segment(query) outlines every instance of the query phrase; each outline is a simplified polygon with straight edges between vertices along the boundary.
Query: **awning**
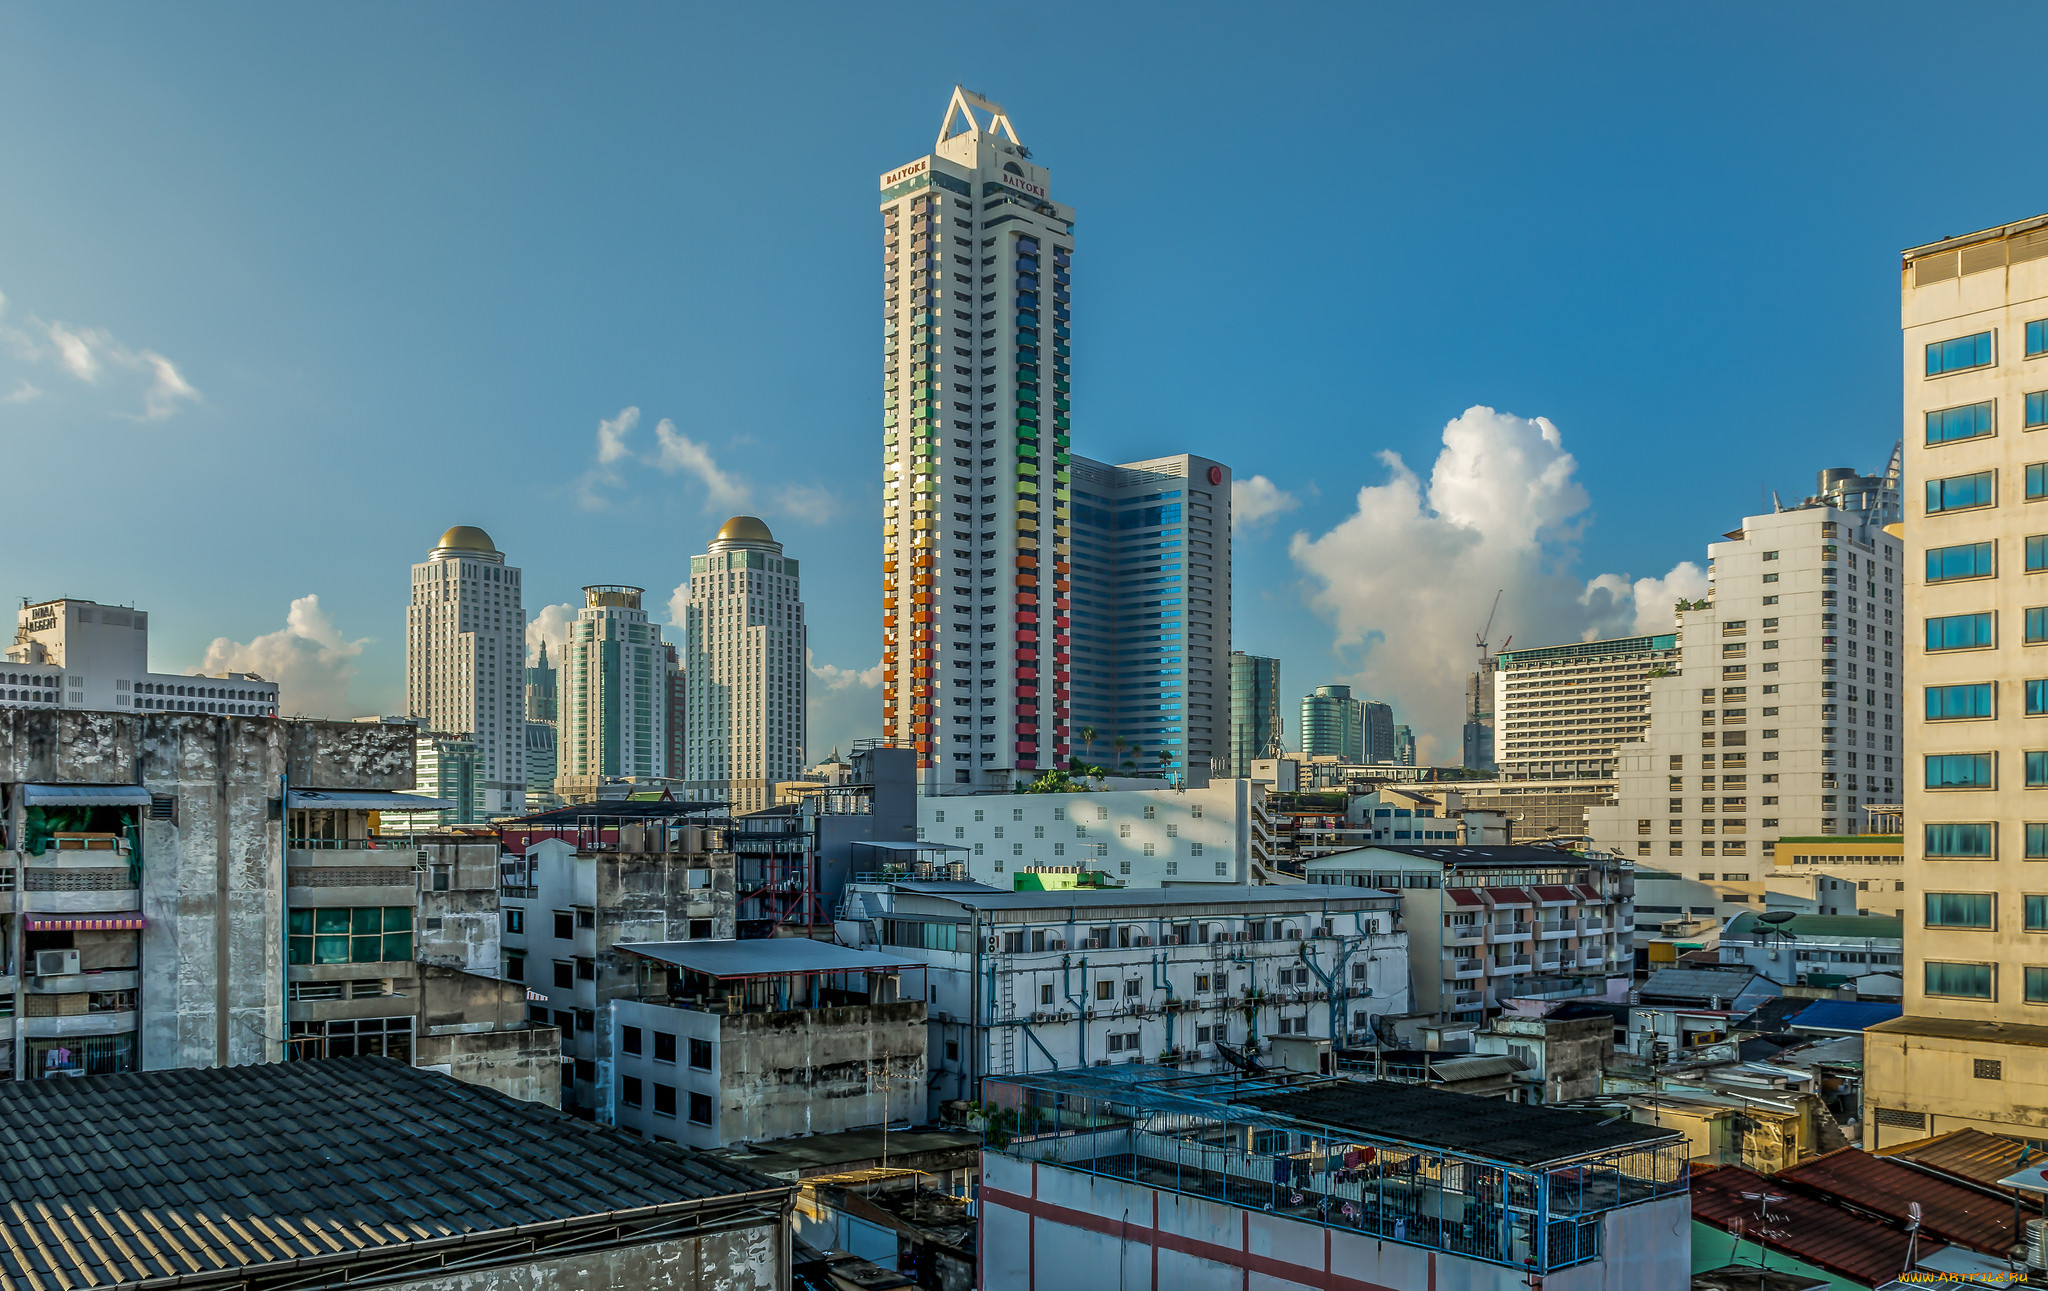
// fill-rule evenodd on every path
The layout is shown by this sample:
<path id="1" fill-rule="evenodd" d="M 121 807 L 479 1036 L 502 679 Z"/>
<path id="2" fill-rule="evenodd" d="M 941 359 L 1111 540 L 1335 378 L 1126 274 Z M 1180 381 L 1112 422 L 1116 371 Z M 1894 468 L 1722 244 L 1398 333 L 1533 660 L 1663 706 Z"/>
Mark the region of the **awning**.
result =
<path id="1" fill-rule="evenodd" d="M 525 993 L 526 1000 L 530 1003 L 547 1003 L 550 998 L 528 987 Z"/>
<path id="2" fill-rule="evenodd" d="M 1533 889 L 1541 903 L 1570 903 L 1578 899 L 1569 886 L 1549 885 L 1538 885 Z"/>
<path id="3" fill-rule="evenodd" d="M 29 805 L 99 806 L 106 805 L 131 806 L 150 806 L 153 796 L 144 786 L 130 784 L 114 785 L 93 785 L 67 784 L 61 785 L 29 784 L 23 786 L 24 802 Z"/>
<path id="4" fill-rule="evenodd" d="M 1451 899 L 1453 903 L 1460 906 L 1475 907 L 1482 906 L 1484 902 L 1477 890 L 1466 888 L 1445 888 L 1445 892 Z"/>
<path id="5" fill-rule="evenodd" d="M 1528 893 L 1520 887 L 1491 887 L 1482 889 L 1488 899 L 1494 906 L 1511 905 L 1530 905 L 1534 904 Z"/>
<path id="6" fill-rule="evenodd" d="M 288 806 L 296 809 L 362 810 L 408 810 L 412 811 L 451 810 L 460 807 L 456 801 L 416 794 L 384 791 L 353 791 L 292 788 L 289 792 Z"/>
<path id="7" fill-rule="evenodd" d="M 146 919 L 138 914 L 105 916 L 44 916 L 30 915 L 26 917 L 25 932 L 66 932 L 91 931 L 141 930 L 146 927 Z"/>

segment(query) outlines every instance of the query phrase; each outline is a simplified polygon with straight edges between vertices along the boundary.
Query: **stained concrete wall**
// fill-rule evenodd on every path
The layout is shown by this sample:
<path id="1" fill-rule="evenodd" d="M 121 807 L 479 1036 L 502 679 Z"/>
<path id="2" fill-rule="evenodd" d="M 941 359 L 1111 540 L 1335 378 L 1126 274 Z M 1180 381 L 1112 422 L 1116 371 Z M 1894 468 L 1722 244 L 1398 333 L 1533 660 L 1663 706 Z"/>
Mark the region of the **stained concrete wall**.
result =
<path id="1" fill-rule="evenodd" d="M 419 980 L 419 1014 L 415 1044 L 415 1064 L 444 1071 L 458 1080 L 491 1088 L 523 1101 L 559 1106 L 561 1089 L 561 1033 L 556 1027 L 526 1022 L 525 986 L 448 968 L 421 965 Z"/>
<path id="2" fill-rule="evenodd" d="M 284 773 L 294 785 L 334 789 L 411 788 L 411 730 L 359 723 L 285 721 L 199 714 L 0 709 L 0 783 L 141 785 L 164 802 L 162 812 L 144 812 L 139 907 L 147 925 L 140 938 L 139 1036 L 141 1065 L 146 1069 L 275 1061 L 284 1056 L 284 868 L 280 792 Z"/>
<path id="3" fill-rule="evenodd" d="M 925 1114 L 927 1005 L 917 1001 L 718 1016 L 719 1105 L 717 1131 L 721 1142 L 758 1142 L 883 1124 L 885 1106 L 894 1117 L 921 1120 Z"/>
<path id="4" fill-rule="evenodd" d="M 427 839 L 417 847 L 427 872 L 416 902 L 415 953 L 420 962 L 494 977 L 500 973 L 502 920 L 498 870 L 499 850 L 495 841 L 467 842 Z M 434 891 L 434 874 L 445 866 L 450 878 L 448 890 Z"/>
<path id="5" fill-rule="evenodd" d="M 643 1288 L 649 1291 L 787 1291 L 791 1283 L 786 1218 L 782 1223 L 611 1250 L 582 1252 L 505 1267 L 470 1270 L 391 1284 L 395 1291 L 582 1291 L 595 1287 Z"/>

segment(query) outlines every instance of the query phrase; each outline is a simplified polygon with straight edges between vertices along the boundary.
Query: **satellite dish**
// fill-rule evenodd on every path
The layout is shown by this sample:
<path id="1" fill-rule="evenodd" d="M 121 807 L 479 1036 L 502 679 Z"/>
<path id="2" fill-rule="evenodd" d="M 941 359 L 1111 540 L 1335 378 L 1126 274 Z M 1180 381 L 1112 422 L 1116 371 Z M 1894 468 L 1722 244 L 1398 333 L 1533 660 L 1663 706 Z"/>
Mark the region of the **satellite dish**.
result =
<path id="1" fill-rule="evenodd" d="M 1758 921 L 1776 926 L 1781 925 L 1797 917 L 1797 912 L 1781 910 L 1762 913 L 1757 916 Z"/>

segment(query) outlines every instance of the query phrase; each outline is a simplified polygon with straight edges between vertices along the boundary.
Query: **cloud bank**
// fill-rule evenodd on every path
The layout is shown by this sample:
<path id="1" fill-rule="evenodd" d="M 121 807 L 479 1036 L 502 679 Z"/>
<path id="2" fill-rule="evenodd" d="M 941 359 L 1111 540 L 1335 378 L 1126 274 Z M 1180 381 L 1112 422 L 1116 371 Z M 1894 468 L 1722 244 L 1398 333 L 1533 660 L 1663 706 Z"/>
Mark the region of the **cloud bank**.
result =
<path id="1" fill-rule="evenodd" d="M 820 761 L 835 748 L 847 754 L 854 739 L 878 736 L 881 725 L 881 687 L 886 673 L 882 662 L 865 669 L 842 668 L 835 665 L 817 663 L 813 654 L 807 650 L 808 685 L 807 694 L 808 759 L 813 763 Z"/>
<path id="2" fill-rule="evenodd" d="M 1497 651 L 1509 636 L 1528 646 L 1668 629 L 1674 622 L 1673 600 L 1705 594 L 1705 572 L 1688 560 L 1659 577 L 1606 573 L 1584 582 L 1574 575 L 1576 542 L 1591 505 L 1557 427 L 1546 418 L 1526 419 L 1476 405 L 1448 423 L 1426 482 L 1391 451 L 1380 454 L 1387 480 L 1360 488 L 1354 513 L 1320 536 L 1296 533 L 1289 552 L 1306 581 L 1311 605 L 1334 625 L 1338 658 L 1354 668 L 1347 680 L 1367 696 L 1393 702 L 1398 720 L 1415 726 L 1425 762 L 1457 759 L 1466 681 L 1476 662 L 1475 637 L 1486 621 L 1496 590 L 1503 591 L 1490 642 Z M 1324 679 L 1301 677 L 1288 684 L 1297 692 Z"/>
<path id="3" fill-rule="evenodd" d="M 366 715 L 349 696 L 350 686 L 358 672 L 358 660 L 370 639 L 346 640 L 321 605 L 318 595 L 308 595 L 292 600 L 285 627 L 241 644 L 223 636 L 212 641 L 199 668 L 202 673 L 251 672 L 279 684 L 280 714 L 287 716 L 346 718 Z"/>
<path id="4" fill-rule="evenodd" d="M 0 294 L 0 342 L 18 363 L 50 367 L 84 387 L 101 388 L 140 400 L 140 412 L 113 408 L 111 415 L 141 423 L 167 420 L 183 405 L 198 403 L 201 397 L 172 361 L 151 348 L 134 349 L 119 342 L 105 329 L 44 320 L 31 312 L 20 327 L 6 323 L 7 300 Z M 18 375 L 19 388 L 5 397 L 5 402 L 24 403 L 47 393 Z"/>
<path id="5" fill-rule="evenodd" d="M 1264 475 L 1254 475 L 1248 478 L 1233 478 L 1231 489 L 1232 525 L 1247 528 L 1260 527 L 1275 516 L 1296 509 L 1300 504 L 1299 499 L 1280 488 Z"/>

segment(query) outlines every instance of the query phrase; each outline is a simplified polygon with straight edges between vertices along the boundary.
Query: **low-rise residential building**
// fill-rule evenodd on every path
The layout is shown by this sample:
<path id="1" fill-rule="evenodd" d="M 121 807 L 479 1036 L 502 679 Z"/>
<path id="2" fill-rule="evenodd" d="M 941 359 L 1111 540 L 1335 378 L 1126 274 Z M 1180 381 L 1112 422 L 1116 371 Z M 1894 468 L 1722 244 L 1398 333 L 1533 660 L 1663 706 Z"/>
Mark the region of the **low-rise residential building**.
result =
<path id="1" fill-rule="evenodd" d="M 964 857 L 971 879 L 1007 889 L 1010 874 L 1029 866 L 1077 865 L 1107 872 L 1140 887 L 1204 884 L 1232 886 L 1265 881 L 1272 869 L 1270 824 L 1265 811 L 1265 787 L 1254 780 L 1217 779 L 1202 787 L 1110 788 L 1085 793 L 1005 793 L 920 796 L 916 802 L 918 839 L 967 847 Z"/>
<path id="2" fill-rule="evenodd" d="M 927 966 L 931 1032 L 928 1048 L 933 1100 L 972 1099 L 986 1076 L 1096 1064 L 1160 1061 L 1199 1072 L 1223 1069 L 1249 1054 L 1255 1066 L 1271 1037 L 1317 1037 L 1339 1045 L 1374 1042 L 1380 1017 L 1409 1012 L 1408 945 L 1394 894 L 1276 886 L 1001 891 L 971 882 L 856 882 L 849 885 L 836 922 L 841 943 L 865 950 L 912 956 Z"/>
<path id="3" fill-rule="evenodd" d="M 1598 854 L 1585 856 L 1546 848 L 1377 844 L 1308 860 L 1305 873 L 1311 890 L 1374 888 L 1399 894 L 1413 963 L 1414 1009 L 1447 1021 L 1476 1022 L 1518 1000 L 1553 1000 L 1587 996 L 1608 998 L 1623 990 L 1633 967 L 1633 873 L 1626 861 Z"/>
<path id="4" fill-rule="evenodd" d="M 1853 836 L 1780 837 L 1773 852 L 1773 865 L 1766 880 L 1766 907 L 1827 915 L 1891 915 L 1902 919 L 1905 915 L 1904 850 L 1902 834 L 1869 834 Z"/>
<path id="5" fill-rule="evenodd" d="M 611 1000 L 610 1052 L 601 1063 L 599 1119 L 647 1137 L 710 1148 L 851 1130 L 926 1117 L 926 1005 L 921 961 L 910 957 L 856 950 L 805 937 L 623 944 L 617 949 L 640 969 L 633 994 Z"/>
<path id="6" fill-rule="evenodd" d="M 1537 1015 L 1498 1015 L 1472 1037 L 1474 1054 L 1506 1056 L 1520 1060 L 1523 1068 L 1514 1075 L 1508 1097 L 1527 1103 L 1550 1104 L 1591 1097 L 1599 1093 L 1602 1075 L 1614 1059 L 1616 1023 L 1613 1012 L 1567 1001 Z"/>
<path id="7" fill-rule="evenodd" d="M 1722 963 L 1750 967 L 1783 986 L 1852 987 L 1859 998 L 1900 998 L 1903 988 L 1903 919 L 1887 915 L 1826 915 L 1777 911 L 1764 913 L 1744 912 L 1723 929 L 1719 952 Z"/>
<path id="8" fill-rule="evenodd" d="M 621 943 L 657 943 L 730 939 L 735 935 L 734 859 L 721 811 L 713 804 L 628 800 L 566 807 L 522 819 L 506 831 L 500 868 L 503 975 L 524 986 L 535 1022 L 551 1022 L 562 1031 L 563 1106 L 593 1119 L 609 1093 L 601 1082 L 600 1065 L 611 1053 L 609 1001 L 633 996 L 640 988 L 642 960 L 617 952 Z"/>
<path id="9" fill-rule="evenodd" d="M 17 633 L 0 666 L 0 706 L 81 709 L 112 712 L 173 711 L 225 715 L 276 717 L 278 685 L 250 673 L 223 673 L 213 677 L 157 673 L 148 670 L 148 612 L 74 598 L 26 604 L 17 612 Z"/>
<path id="10" fill-rule="evenodd" d="M 0 1185 L 3 1278 L 12 1285 L 228 1288 L 382 1285 L 460 1291 L 512 1286 L 719 1287 L 763 1291 L 789 1287 L 793 1185 L 707 1155 L 594 1132 L 554 1110 L 377 1059 L 357 1057 L 314 1063 L 275 1063 L 134 1074 L 107 1081 L 0 1087 L 0 1112 L 19 1161 L 56 1161 L 90 1141 L 94 1168 L 15 1171 Z M 165 1189 L 172 1178 L 187 1222 L 166 1222 Z"/>
<path id="11" fill-rule="evenodd" d="M 865 745 L 856 749 L 853 762 L 820 768 L 817 782 L 802 782 L 803 792 L 789 794 L 787 802 L 732 818 L 730 838 L 736 861 L 737 926 L 742 936 L 761 937 L 792 933 L 830 938 L 831 913 L 855 871 L 854 852 L 879 840 L 911 847 L 916 837 L 915 754 L 912 749 Z M 796 787 L 796 781 L 778 784 L 779 793 Z"/>
<path id="12" fill-rule="evenodd" d="M 1691 1247 L 1682 1239 L 1690 1209 L 1684 1140 L 1675 1133 L 1601 1115 L 1464 1096 L 1418 1085 L 1342 1080 L 1192 1080 L 1173 1068 L 1141 1068 L 1000 1077 L 986 1082 L 992 1126 L 982 1158 L 980 1287 L 1151 1285 L 1223 1286 L 1442 1287 L 1505 1291 L 1541 1284 L 1560 1290 L 1686 1291 Z"/>

